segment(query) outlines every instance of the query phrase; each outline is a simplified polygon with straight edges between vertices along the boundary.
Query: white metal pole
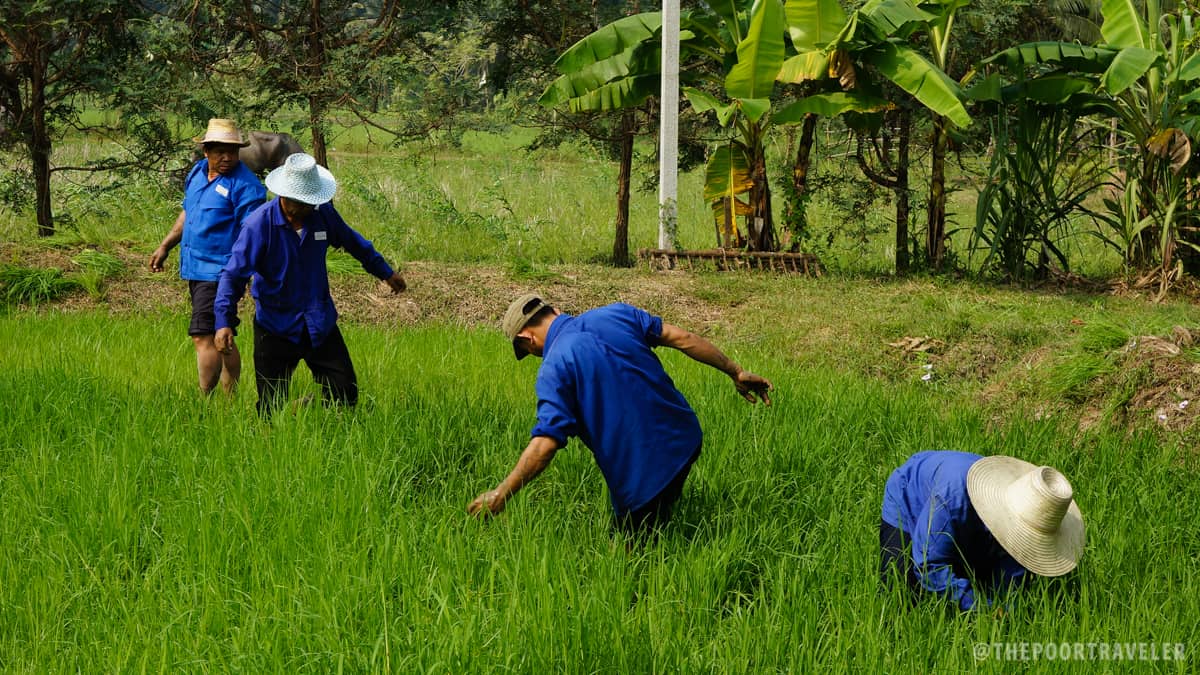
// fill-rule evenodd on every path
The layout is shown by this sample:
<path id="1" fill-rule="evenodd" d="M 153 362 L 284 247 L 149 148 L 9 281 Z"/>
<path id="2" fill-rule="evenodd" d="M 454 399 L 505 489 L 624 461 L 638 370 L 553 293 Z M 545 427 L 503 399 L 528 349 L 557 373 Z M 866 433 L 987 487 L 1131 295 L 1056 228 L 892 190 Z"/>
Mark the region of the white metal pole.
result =
<path id="1" fill-rule="evenodd" d="M 679 40 L 680 0 L 663 0 L 662 51 L 660 110 L 660 154 L 659 226 L 658 247 L 663 250 L 676 248 L 677 214 L 678 128 L 679 93 Z"/>

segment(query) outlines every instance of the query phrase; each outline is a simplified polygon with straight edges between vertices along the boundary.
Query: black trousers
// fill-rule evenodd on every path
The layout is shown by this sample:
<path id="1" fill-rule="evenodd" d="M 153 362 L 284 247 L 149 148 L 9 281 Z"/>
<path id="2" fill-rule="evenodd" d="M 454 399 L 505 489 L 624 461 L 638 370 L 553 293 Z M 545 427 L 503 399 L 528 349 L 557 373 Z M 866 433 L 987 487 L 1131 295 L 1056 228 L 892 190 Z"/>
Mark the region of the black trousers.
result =
<path id="1" fill-rule="evenodd" d="M 674 505 L 681 496 L 683 487 L 692 467 L 700 454 L 699 447 L 687 463 L 662 491 L 639 509 L 615 518 L 613 529 L 638 536 L 644 536 L 652 534 L 668 522 Z"/>
<path id="2" fill-rule="evenodd" d="M 317 347 L 312 346 L 310 336 L 305 332 L 299 345 L 284 337 L 272 334 L 255 321 L 254 328 L 254 365 L 258 397 L 257 408 L 260 415 L 267 416 L 287 399 L 291 378 L 301 359 L 307 364 L 315 380 L 321 387 L 325 402 L 354 406 L 358 397 L 357 379 L 350 356 L 342 335 L 336 325 L 323 343 Z"/>
<path id="3" fill-rule="evenodd" d="M 913 566 L 908 547 L 908 537 L 903 531 L 881 519 L 880 524 L 880 573 L 881 583 L 885 588 L 898 577 L 903 579 L 914 600 L 924 592 Z"/>

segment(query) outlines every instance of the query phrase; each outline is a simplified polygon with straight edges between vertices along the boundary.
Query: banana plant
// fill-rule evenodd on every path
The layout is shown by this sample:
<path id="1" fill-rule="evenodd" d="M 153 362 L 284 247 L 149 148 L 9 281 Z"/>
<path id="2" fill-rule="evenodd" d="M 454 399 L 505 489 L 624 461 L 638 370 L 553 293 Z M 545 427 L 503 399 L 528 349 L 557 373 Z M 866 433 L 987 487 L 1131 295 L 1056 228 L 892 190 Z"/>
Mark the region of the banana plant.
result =
<path id="1" fill-rule="evenodd" d="M 1186 6 L 1175 13 L 1163 12 L 1159 1 L 1102 0 L 1101 44 L 1093 48 L 1067 43 L 1031 43 L 1014 47 L 987 58 L 982 65 L 1004 65 L 1009 78 L 994 72 L 972 90 L 996 92 L 1020 86 L 1046 101 L 1060 101 L 1065 105 L 1086 105 L 1090 112 L 1115 120 L 1117 133 L 1128 141 L 1120 146 L 1124 154 L 1119 163 L 1124 176 L 1118 187 L 1137 199 L 1110 199 L 1111 223 L 1119 238 L 1107 240 L 1119 245 L 1128 266 L 1157 268 L 1160 296 L 1182 269 L 1176 254 L 1180 245 L 1200 252 L 1196 242 L 1197 203 L 1187 184 L 1196 178 L 1196 166 L 1189 161 L 1200 130 L 1200 96 L 1196 92 L 1196 80 L 1200 79 L 1200 53 L 1197 49 L 1197 31 Z"/>
<path id="2" fill-rule="evenodd" d="M 763 118 L 769 107 L 774 80 L 784 56 L 783 0 L 723 0 L 704 4 L 681 15 L 680 48 L 681 82 L 688 86 L 683 91 L 698 112 L 716 111 L 719 123 L 735 130 L 737 135 L 712 154 L 707 167 L 706 198 L 734 213 L 750 211 L 751 222 L 758 224 L 748 243 L 752 249 L 769 250 L 775 246 L 763 149 L 765 126 Z M 661 69 L 661 13 L 651 12 L 626 17 L 597 30 L 563 53 L 555 63 L 560 75 L 545 91 L 539 102 L 549 107 L 564 106 L 571 112 L 609 111 L 636 107 L 659 90 Z M 704 91 L 722 86 L 732 101 L 725 103 Z M 736 207 L 737 196 L 749 192 L 750 200 Z"/>
<path id="3" fill-rule="evenodd" d="M 787 5 L 793 42 L 798 52 L 784 63 L 778 80 L 793 84 L 826 82 L 824 91 L 798 100 L 773 115 L 776 123 L 792 123 L 808 115 L 841 116 L 858 133 L 872 133 L 879 128 L 883 114 L 902 101 L 892 100 L 884 86 L 887 82 L 905 92 L 931 115 L 936 130 L 950 123 L 963 128 L 972 122 L 963 104 L 961 87 L 938 66 L 945 61 L 945 47 L 955 11 L 967 3 L 960 0 L 915 5 L 907 0 L 872 0 L 850 15 L 839 14 L 840 7 L 817 0 L 791 1 Z M 944 191 L 940 188 L 937 153 L 931 182 L 930 225 L 926 256 L 936 265 L 941 258 L 944 235 L 944 205 Z M 884 183 L 897 193 L 897 273 L 903 273 L 907 267 L 908 181 L 906 168 Z M 932 62 L 911 44 L 919 33 L 929 35 L 934 45 L 940 47 L 938 63 Z M 821 25 L 823 30 L 810 33 L 796 28 L 806 25 Z M 880 178 L 862 167 L 876 182 Z M 899 141 L 906 149 L 907 136 Z"/>
<path id="4" fill-rule="evenodd" d="M 927 29 L 938 16 L 919 9 L 908 0 L 873 0 L 848 18 L 835 0 L 774 0 L 722 0 L 704 3 L 681 15 L 680 50 L 682 92 L 698 113 L 712 112 L 720 125 L 732 132 L 720 150 L 711 154 L 706 171 L 705 197 L 730 234 L 733 215 L 748 215 L 748 247 L 757 250 L 773 250 L 776 246 L 764 147 L 772 125 L 800 123 L 808 113 L 834 115 L 849 112 L 878 112 L 890 103 L 873 89 L 855 85 L 854 69 L 869 65 L 935 112 L 963 126 L 970 123 L 956 84 L 906 43 L 914 33 Z M 623 18 L 596 31 L 566 51 L 555 64 L 561 74 L 547 89 L 539 102 L 548 106 L 565 106 L 573 112 L 615 110 L 639 105 L 658 90 L 661 65 L 661 14 L 653 12 Z M 829 72 L 852 79 L 840 83 L 848 91 L 827 91 L 773 111 L 774 100 L 781 98 L 782 85 L 829 77 Z M 857 67 L 848 56 L 862 57 Z M 790 59 L 786 36 L 794 51 Z"/>
<path id="5" fill-rule="evenodd" d="M 727 100 L 720 99 L 708 90 L 697 87 L 684 87 L 683 92 L 695 111 L 701 113 L 713 111 L 720 125 L 734 132 L 722 148 L 711 154 L 706 168 L 705 199 L 711 206 L 727 243 L 742 240 L 735 226 L 735 215 L 746 215 L 748 222 L 746 243 L 751 250 L 775 250 L 777 246 L 765 160 L 765 141 L 770 124 L 771 97 L 775 92 L 775 81 L 785 58 L 784 11 L 782 0 L 756 0 L 751 7 L 744 0 L 712 3 L 719 22 L 694 17 L 690 23 L 705 34 L 717 37 L 714 42 L 724 63 L 736 57 L 725 73 L 721 87 Z M 743 203 L 738 196 L 747 193 L 749 199 Z"/>

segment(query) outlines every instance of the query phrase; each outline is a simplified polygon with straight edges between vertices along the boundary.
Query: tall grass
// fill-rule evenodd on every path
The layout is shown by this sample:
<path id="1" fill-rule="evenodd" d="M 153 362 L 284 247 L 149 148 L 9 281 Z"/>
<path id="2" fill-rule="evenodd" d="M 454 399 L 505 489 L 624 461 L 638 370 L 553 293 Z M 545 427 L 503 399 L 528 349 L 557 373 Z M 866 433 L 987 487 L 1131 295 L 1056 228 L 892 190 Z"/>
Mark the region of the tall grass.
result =
<path id="1" fill-rule="evenodd" d="M 1200 645 L 1200 533 L 1191 522 L 1200 505 L 1196 451 L 1143 435 L 1104 432 L 1080 436 L 1056 419 L 1019 419 L 991 428 L 974 407 L 919 384 L 894 385 L 822 368 L 800 368 L 773 346 L 731 336 L 723 345 L 778 385 L 773 408 L 751 408 L 740 401 L 725 377 L 674 352 L 662 354 L 668 369 L 696 408 L 706 431 L 704 452 L 686 488 L 679 512 L 659 541 L 632 549 L 609 533 L 607 497 L 588 452 L 574 441 L 501 517 L 485 523 L 467 518 L 465 503 L 506 474 L 533 424 L 535 361 L 517 362 L 495 332 L 431 326 L 397 331 L 344 326 L 364 395 L 354 412 L 308 407 L 265 424 L 254 417 L 250 375 L 251 340 L 242 336 L 248 375 L 235 398 L 202 400 L 194 390 L 194 362 L 180 316 L 134 319 L 52 315 L 0 317 L 0 398 L 6 406 L 0 429 L 0 668 L 18 672 L 205 671 L 304 672 L 364 671 L 681 672 L 1005 672 L 1025 668 L 1087 673 L 1112 664 L 976 662 L 972 645 L 979 642 L 1178 642 L 1187 644 L 1187 662 L 1150 664 L 1171 672 L 1191 671 Z M 1008 615 L 955 614 L 936 601 L 912 607 L 877 588 L 877 527 L 883 480 L 908 454 L 929 447 L 1011 454 L 1056 466 L 1070 476 L 1088 525 L 1088 550 L 1066 592 L 1039 586 L 1013 600 Z M 301 368 L 296 395 L 314 386 Z"/>

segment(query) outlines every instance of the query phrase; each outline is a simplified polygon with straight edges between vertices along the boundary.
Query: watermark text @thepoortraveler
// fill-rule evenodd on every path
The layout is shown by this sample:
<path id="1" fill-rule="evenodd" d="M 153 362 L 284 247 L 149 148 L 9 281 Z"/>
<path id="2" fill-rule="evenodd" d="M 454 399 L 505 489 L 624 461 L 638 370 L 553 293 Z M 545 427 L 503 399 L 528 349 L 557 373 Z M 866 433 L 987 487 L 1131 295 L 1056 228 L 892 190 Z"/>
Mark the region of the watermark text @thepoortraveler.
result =
<path id="1" fill-rule="evenodd" d="M 1098 642 L 983 642 L 974 644 L 973 651 L 976 660 L 981 661 L 990 659 L 1004 661 L 1072 660 L 1085 661 L 1186 661 L 1185 643 L 1161 642 Z"/>

